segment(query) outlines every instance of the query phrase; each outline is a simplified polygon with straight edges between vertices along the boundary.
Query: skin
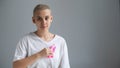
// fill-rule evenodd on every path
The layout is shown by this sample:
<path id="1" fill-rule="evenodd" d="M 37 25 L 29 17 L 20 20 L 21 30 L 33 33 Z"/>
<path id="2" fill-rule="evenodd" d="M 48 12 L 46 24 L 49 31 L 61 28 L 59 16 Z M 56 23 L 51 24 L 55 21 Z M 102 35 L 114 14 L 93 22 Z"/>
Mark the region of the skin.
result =
<path id="1" fill-rule="evenodd" d="M 35 33 L 45 41 L 48 42 L 54 37 L 54 34 L 50 33 L 49 30 L 50 26 L 52 22 L 53 16 L 52 18 L 51 11 L 48 9 L 44 9 L 46 10 L 40 10 L 36 11 L 33 17 L 32 18 L 33 22 L 36 26 L 37 27 L 37 31 Z"/>
<path id="2" fill-rule="evenodd" d="M 37 31 L 33 32 L 40 37 L 42 39 L 47 42 L 51 41 L 54 37 L 55 35 L 49 32 L 49 29 L 52 22 L 53 16 L 52 18 L 51 11 L 49 9 L 45 9 L 43 10 L 39 10 L 35 12 L 32 18 L 33 22 L 36 26 L 37 27 Z M 20 60 L 14 61 L 13 64 L 13 68 L 25 68 L 29 65 L 33 64 L 36 60 L 41 58 L 42 59 L 44 57 L 46 57 L 50 55 L 53 55 L 53 53 L 49 48 L 45 48 L 43 49 L 39 52 L 28 57 L 24 58 Z"/>

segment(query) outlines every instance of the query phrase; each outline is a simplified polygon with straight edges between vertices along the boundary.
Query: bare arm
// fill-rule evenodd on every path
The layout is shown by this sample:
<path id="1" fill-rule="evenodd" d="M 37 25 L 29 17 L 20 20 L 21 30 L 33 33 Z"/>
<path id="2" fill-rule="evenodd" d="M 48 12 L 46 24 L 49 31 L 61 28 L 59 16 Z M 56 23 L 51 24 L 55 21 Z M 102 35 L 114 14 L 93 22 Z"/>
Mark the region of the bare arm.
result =
<path id="1" fill-rule="evenodd" d="M 20 60 L 14 61 L 13 64 L 13 68 L 25 68 L 29 65 L 30 65 L 36 61 L 36 60 L 41 58 L 44 57 L 49 56 L 47 55 L 52 55 L 53 54 L 51 50 L 48 48 L 44 48 L 43 50 L 35 54 Z"/>

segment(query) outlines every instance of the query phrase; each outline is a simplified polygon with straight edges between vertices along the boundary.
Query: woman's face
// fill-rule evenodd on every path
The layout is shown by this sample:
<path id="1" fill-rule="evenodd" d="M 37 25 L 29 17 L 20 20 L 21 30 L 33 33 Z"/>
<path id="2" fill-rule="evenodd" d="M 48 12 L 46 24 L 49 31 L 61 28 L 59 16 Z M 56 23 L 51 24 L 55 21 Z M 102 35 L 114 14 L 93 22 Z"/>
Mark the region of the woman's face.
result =
<path id="1" fill-rule="evenodd" d="M 48 9 L 44 9 L 46 10 L 40 10 L 36 11 L 32 19 L 33 19 L 33 21 L 36 25 L 38 30 L 49 30 L 49 28 L 51 24 L 53 17 L 52 19 L 51 11 Z"/>

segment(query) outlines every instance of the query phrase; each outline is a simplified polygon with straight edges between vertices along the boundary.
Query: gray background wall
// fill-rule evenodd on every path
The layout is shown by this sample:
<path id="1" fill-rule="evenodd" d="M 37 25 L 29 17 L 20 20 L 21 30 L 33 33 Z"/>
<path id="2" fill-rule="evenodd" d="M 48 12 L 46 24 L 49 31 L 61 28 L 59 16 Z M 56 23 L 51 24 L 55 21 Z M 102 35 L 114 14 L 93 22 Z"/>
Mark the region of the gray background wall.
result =
<path id="1" fill-rule="evenodd" d="M 25 34 L 31 32 L 35 30 L 35 25 L 32 24 L 32 18 L 31 20 L 32 15 L 32 11 L 35 5 L 39 3 L 49 4 L 53 12 L 54 20 L 50 30 L 54 33 L 62 36 L 66 39 L 68 46 L 69 52 L 69 56 L 71 67 L 72 68 L 120 68 L 120 27 L 119 4 L 119 0 L 0 0 L 0 68 L 12 68 L 12 61 L 17 42 L 18 42 L 21 37 Z"/>

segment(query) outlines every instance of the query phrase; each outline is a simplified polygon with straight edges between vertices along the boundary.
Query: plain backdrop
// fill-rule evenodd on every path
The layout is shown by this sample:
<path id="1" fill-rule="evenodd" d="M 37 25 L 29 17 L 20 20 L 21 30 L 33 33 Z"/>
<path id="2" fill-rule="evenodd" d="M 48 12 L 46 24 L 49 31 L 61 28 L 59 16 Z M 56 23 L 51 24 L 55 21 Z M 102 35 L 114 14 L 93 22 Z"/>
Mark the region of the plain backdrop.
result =
<path id="1" fill-rule="evenodd" d="M 51 7 L 53 16 L 54 16 L 52 24 L 50 31 L 54 33 L 62 36 L 66 39 L 68 46 L 69 56 L 71 68 L 120 68 L 120 17 L 119 12 L 120 14 L 119 6 L 120 8 L 119 0 L 0 0 L 0 68 L 12 68 L 12 62 L 16 46 L 16 45 L 21 37 L 30 32 L 32 32 L 36 30 L 35 26 L 32 22 L 32 13 L 33 9 L 38 3 L 47 4 Z"/>

